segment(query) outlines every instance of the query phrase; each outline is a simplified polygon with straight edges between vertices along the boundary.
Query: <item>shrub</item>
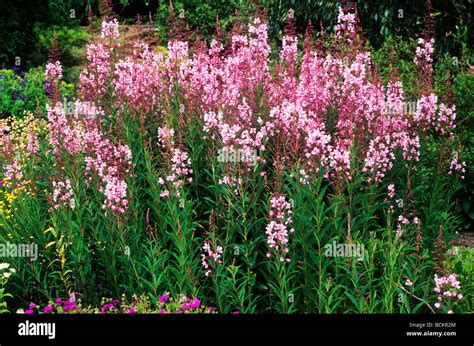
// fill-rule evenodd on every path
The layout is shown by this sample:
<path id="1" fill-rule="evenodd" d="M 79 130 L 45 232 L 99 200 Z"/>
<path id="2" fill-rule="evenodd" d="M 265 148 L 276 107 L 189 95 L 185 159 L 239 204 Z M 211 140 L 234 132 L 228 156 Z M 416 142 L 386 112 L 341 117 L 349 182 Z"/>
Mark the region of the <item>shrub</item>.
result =
<path id="1" fill-rule="evenodd" d="M 356 14 L 339 10 L 335 33 L 319 46 L 308 32 L 301 52 L 290 20 L 279 52 L 272 57 L 266 22 L 259 15 L 246 24 L 238 23 L 226 46 L 217 37 L 209 47 L 180 40 L 183 28 L 178 26 L 165 54 L 154 53 L 146 43 L 135 43 L 132 50 L 122 44 L 117 20 L 103 21 L 101 39 L 87 46 L 87 64 L 80 76 L 79 99 L 64 107 L 61 91 L 62 68 L 59 61 L 46 64 L 45 80 L 49 89 L 47 110 L 48 118 L 44 137 L 27 128 L 21 142 L 32 148 L 24 153 L 11 134 L 10 122 L 1 126 L 3 176 L 2 193 L 8 197 L 8 213 L 0 212 L 0 241 L 39 246 L 38 259 L 18 257 L 11 260 L 18 273 L 9 285 L 18 305 L 26 301 L 48 301 L 56 297 L 78 293 L 86 305 L 100 306 L 100 297 L 146 295 L 153 306 L 159 305 L 162 292 L 203 298 L 204 305 L 215 305 L 219 312 L 390 312 L 435 312 L 436 299 L 434 278 L 445 278 L 457 288 L 460 284 L 446 261 L 446 247 L 460 224 L 453 200 L 465 174 L 463 151 L 458 148 L 455 108 L 435 93 L 433 74 L 433 43 L 428 36 L 418 40 L 411 68 L 418 81 L 408 96 L 394 70 L 385 85 L 358 33 Z M 471 294 L 472 285 L 462 283 L 463 295 Z M 416 109 L 405 108 L 413 96 Z M 467 305 L 461 303 L 454 311 L 463 312 Z"/>

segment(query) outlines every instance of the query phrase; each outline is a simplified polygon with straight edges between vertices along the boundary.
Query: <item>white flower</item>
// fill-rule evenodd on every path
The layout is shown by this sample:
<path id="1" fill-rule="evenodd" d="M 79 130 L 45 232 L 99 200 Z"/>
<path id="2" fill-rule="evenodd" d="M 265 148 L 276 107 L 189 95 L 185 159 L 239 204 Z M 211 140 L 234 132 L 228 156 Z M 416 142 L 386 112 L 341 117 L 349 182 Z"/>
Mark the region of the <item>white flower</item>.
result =
<path id="1" fill-rule="evenodd" d="M 0 270 L 6 269 L 9 268 L 9 264 L 7 263 L 0 263 Z"/>
<path id="2" fill-rule="evenodd" d="M 441 305 L 439 302 L 434 304 L 437 309 L 439 309 Z"/>
<path id="3" fill-rule="evenodd" d="M 4 278 L 7 279 L 11 276 L 11 273 L 9 272 L 7 272 L 3 274 Z"/>

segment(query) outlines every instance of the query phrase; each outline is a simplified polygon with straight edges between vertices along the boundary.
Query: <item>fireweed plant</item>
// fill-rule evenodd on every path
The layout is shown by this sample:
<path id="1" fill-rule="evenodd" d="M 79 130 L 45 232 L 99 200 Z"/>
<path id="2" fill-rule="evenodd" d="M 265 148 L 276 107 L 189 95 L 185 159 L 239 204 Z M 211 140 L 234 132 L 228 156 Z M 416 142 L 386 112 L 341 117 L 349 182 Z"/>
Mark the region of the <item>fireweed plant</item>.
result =
<path id="1" fill-rule="evenodd" d="M 116 18 L 104 21 L 99 35 L 87 46 L 87 65 L 81 73 L 78 97 L 73 106 L 65 108 L 59 90 L 63 70 L 59 61 L 47 63 L 45 78 L 48 88 L 47 121 L 29 117 L 21 124 L 9 119 L 0 123 L 1 161 L 0 207 L 1 243 L 38 243 L 39 258 L 13 257 L 9 260 L 18 271 L 7 283 L 17 309 L 31 303 L 27 313 L 81 311 L 75 301 L 76 294 L 84 304 L 121 312 L 149 311 L 135 298 L 134 304 L 102 301 L 100 297 L 141 296 L 154 307 L 164 306 L 162 294 L 193 296 L 222 313 L 297 312 L 460 312 L 472 309 L 469 303 L 458 305 L 470 284 L 461 284 L 446 261 L 447 245 L 458 225 L 453 199 L 466 169 L 456 136 L 455 107 L 441 102 L 433 90 L 433 38 L 421 38 L 413 58 L 421 80 L 416 100 L 407 100 L 401 81 L 394 72 L 388 83 L 382 83 L 367 47 L 362 42 L 355 14 L 340 9 L 335 34 L 316 42 L 310 29 L 300 46 L 290 17 L 279 54 L 270 54 L 265 18 L 257 16 L 245 25 L 239 22 L 224 44 L 220 30 L 209 46 L 197 39 L 192 45 L 181 32 L 168 42 L 167 53 L 157 53 L 148 45 L 121 35 Z M 203 312 L 193 299 L 188 310 Z M 416 110 L 406 111 L 406 102 L 416 102 Z M 75 297 L 65 302 L 54 297 Z"/>

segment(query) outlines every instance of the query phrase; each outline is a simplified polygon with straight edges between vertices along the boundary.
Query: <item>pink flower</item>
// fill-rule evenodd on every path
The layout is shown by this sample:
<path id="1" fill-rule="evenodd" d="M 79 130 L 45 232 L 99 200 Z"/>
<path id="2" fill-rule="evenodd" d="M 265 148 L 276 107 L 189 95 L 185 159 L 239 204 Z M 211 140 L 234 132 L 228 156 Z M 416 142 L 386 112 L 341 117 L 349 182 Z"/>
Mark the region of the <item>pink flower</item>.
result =
<path id="1" fill-rule="evenodd" d="M 209 276 L 212 272 L 211 266 L 212 267 L 213 267 L 222 263 L 220 259 L 223 252 L 223 250 L 222 246 L 217 246 L 214 251 L 211 248 L 211 244 L 207 241 L 205 241 L 203 248 L 205 252 L 201 254 L 202 264 L 205 269 L 207 269 L 205 276 Z"/>
<path id="2" fill-rule="evenodd" d="M 413 284 L 410 280 L 406 280 L 405 283 L 406 286 L 412 286 Z"/>
<path id="3" fill-rule="evenodd" d="M 195 298 L 190 305 L 190 307 L 194 309 L 199 308 L 200 304 L 200 300 L 196 298 Z"/>
<path id="4" fill-rule="evenodd" d="M 53 194 L 54 209 L 58 209 L 62 206 L 68 206 L 72 209 L 76 208 L 75 207 L 75 201 L 74 196 L 71 185 L 70 180 L 66 179 L 65 181 L 53 181 L 53 185 L 54 189 Z"/>
<path id="5" fill-rule="evenodd" d="M 160 302 L 165 302 L 169 299 L 169 295 L 168 294 L 164 294 L 166 295 L 163 295 L 159 298 Z"/>
<path id="6" fill-rule="evenodd" d="M 389 186 L 388 184 L 388 194 L 389 198 L 394 198 L 395 196 L 395 188 L 394 184 L 390 184 Z"/>
<path id="7" fill-rule="evenodd" d="M 52 305 L 48 305 L 46 306 L 45 306 L 43 311 L 45 312 L 43 313 L 47 313 L 46 314 L 51 312 L 53 311 L 53 307 Z"/>
<path id="8" fill-rule="evenodd" d="M 62 67 L 60 62 L 58 61 L 53 62 L 55 63 L 50 63 L 52 62 L 47 63 L 45 73 L 45 77 L 46 81 L 53 82 L 55 82 L 61 79 L 63 75 L 62 74 Z"/>
<path id="9" fill-rule="evenodd" d="M 462 299 L 463 297 L 461 293 L 458 292 L 462 289 L 460 283 L 457 279 L 457 274 L 453 273 L 447 276 L 443 276 L 439 277 L 436 273 L 434 277 L 435 283 L 434 291 L 438 294 L 437 295 L 438 302 L 435 305 L 445 301 L 447 306 L 451 308 L 451 303 L 453 298 Z"/>
<path id="10" fill-rule="evenodd" d="M 434 48 L 434 38 L 429 41 L 424 40 L 423 38 L 419 38 L 418 41 L 418 45 L 416 49 L 416 54 L 414 60 L 414 64 L 419 65 L 423 63 L 423 62 L 428 64 L 431 66 L 432 61 L 433 63 L 432 56 Z"/>
<path id="11" fill-rule="evenodd" d="M 270 248 L 274 250 L 279 256 L 281 262 L 285 261 L 289 262 L 289 258 L 284 258 L 289 251 L 287 247 L 289 243 L 288 237 L 290 233 L 294 232 L 294 228 L 290 228 L 292 221 L 291 213 L 292 215 L 291 204 L 287 201 L 283 195 L 274 195 L 271 199 L 271 206 L 269 214 L 270 221 L 266 228 L 266 233 L 268 236 L 267 242 Z M 267 252 L 267 257 L 271 257 L 271 254 Z"/>
<path id="12" fill-rule="evenodd" d="M 102 23 L 102 27 L 101 38 L 104 39 L 108 38 L 116 40 L 120 36 L 119 31 L 119 24 L 116 18 L 114 18 L 113 21 L 108 21 L 110 22 L 103 21 Z"/>
<path id="13" fill-rule="evenodd" d="M 192 178 L 190 176 L 194 171 L 190 168 L 191 162 L 188 157 L 187 152 L 175 146 L 173 138 L 174 134 L 174 130 L 170 129 L 166 126 L 158 129 L 158 135 L 159 145 L 167 152 L 170 159 L 168 163 L 169 169 L 168 175 L 164 179 L 160 176 L 158 182 L 165 187 L 164 191 L 160 193 L 160 197 L 168 197 L 172 194 L 177 197 L 181 195 L 180 191 L 186 182 L 192 182 Z"/>

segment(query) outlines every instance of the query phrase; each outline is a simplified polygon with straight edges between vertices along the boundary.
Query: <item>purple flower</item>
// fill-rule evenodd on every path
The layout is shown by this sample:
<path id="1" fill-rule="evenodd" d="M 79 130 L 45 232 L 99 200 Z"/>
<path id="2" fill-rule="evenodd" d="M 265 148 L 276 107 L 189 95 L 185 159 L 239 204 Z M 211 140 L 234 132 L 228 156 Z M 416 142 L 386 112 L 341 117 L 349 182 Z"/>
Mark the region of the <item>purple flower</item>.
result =
<path id="1" fill-rule="evenodd" d="M 30 302 L 29 306 L 29 310 L 33 310 L 36 305 L 34 304 L 36 303 Z"/>
<path id="2" fill-rule="evenodd" d="M 33 310 L 29 309 L 30 310 L 25 310 L 24 313 L 27 314 L 33 314 L 34 313 Z"/>
<path id="3" fill-rule="evenodd" d="M 159 300 L 161 301 L 159 302 L 165 302 L 169 299 L 169 295 L 167 294 L 163 295 L 162 295 Z"/>
<path id="4" fill-rule="evenodd" d="M 195 298 L 190 305 L 190 307 L 194 309 L 199 307 L 200 305 L 200 300 L 196 298 Z"/>
<path id="5" fill-rule="evenodd" d="M 158 311 L 158 314 L 164 314 L 167 312 L 165 310 L 162 310 Z"/>
<path id="6" fill-rule="evenodd" d="M 113 304 L 109 303 L 105 304 L 101 307 L 101 312 L 106 312 L 116 307 Z"/>
<path id="7" fill-rule="evenodd" d="M 74 310 L 77 306 L 76 304 L 69 301 L 65 301 L 64 304 L 64 308 L 63 306 L 64 311 L 69 311 Z"/>
<path id="8" fill-rule="evenodd" d="M 72 304 L 73 303 L 76 301 L 76 297 L 75 294 L 71 294 L 69 298 L 69 300 Z"/>
<path id="9" fill-rule="evenodd" d="M 135 308 L 131 307 L 133 308 L 130 308 L 127 312 L 127 314 L 135 314 L 136 311 Z"/>
<path id="10" fill-rule="evenodd" d="M 44 311 L 45 314 L 49 313 L 53 311 L 53 307 L 52 305 L 48 305 L 46 306 L 45 306 L 43 311 Z"/>
<path id="11" fill-rule="evenodd" d="M 183 311 L 184 310 L 189 310 L 190 309 L 190 305 L 184 304 L 182 306 Z"/>
<path id="12" fill-rule="evenodd" d="M 208 307 L 208 310 L 211 311 L 215 311 L 218 309 L 215 307 Z"/>
<path id="13" fill-rule="evenodd" d="M 117 299 L 113 300 L 110 302 L 113 304 L 119 303 L 119 300 L 115 300 Z"/>
<path id="14" fill-rule="evenodd" d="M 179 310 L 175 313 L 178 314 L 183 314 L 183 311 L 181 310 Z"/>
<path id="15" fill-rule="evenodd" d="M 56 298 L 56 302 L 55 300 L 56 304 L 60 305 L 61 303 L 62 305 L 63 300 L 62 302 L 62 299 L 58 298 L 57 300 Z"/>
<path id="16" fill-rule="evenodd" d="M 236 311 L 232 312 L 232 314 L 240 314 L 240 312 L 239 311 Z"/>

